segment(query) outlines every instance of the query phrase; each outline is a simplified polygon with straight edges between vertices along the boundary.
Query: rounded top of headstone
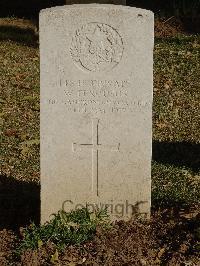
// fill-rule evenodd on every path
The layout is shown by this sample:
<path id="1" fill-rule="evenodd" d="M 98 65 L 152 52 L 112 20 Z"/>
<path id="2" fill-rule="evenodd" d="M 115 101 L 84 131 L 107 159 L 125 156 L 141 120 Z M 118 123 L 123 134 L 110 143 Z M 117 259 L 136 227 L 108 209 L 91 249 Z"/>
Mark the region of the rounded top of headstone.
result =
<path id="1" fill-rule="evenodd" d="M 101 4 L 91 3 L 89 4 L 76 4 L 59 6 L 43 9 L 40 12 L 40 14 L 47 13 L 51 12 L 64 11 L 72 9 L 78 9 L 95 8 L 105 8 L 116 9 L 121 9 L 126 10 L 132 12 L 141 13 L 141 11 L 143 15 L 148 15 L 152 16 L 155 14 L 150 10 L 139 8 L 133 7 L 121 5 L 105 4 Z"/>

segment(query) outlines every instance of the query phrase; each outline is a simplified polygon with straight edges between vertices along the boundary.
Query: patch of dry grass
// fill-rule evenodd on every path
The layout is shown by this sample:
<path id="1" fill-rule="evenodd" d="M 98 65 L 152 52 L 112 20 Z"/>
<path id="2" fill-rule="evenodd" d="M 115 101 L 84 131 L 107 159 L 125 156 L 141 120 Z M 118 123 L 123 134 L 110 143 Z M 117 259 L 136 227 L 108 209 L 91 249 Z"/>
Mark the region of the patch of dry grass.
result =
<path id="1" fill-rule="evenodd" d="M 0 115 L 0 120 L 1 130 L 0 134 L 1 142 L 1 150 L 0 154 L 1 162 L 1 172 L 9 176 L 13 176 L 20 179 L 39 179 L 39 53 L 38 48 L 27 46 L 18 42 L 11 41 L 6 39 L 0 42 Z M 1 25 L 0 27 L 0 37 L 1 35 Z"/>

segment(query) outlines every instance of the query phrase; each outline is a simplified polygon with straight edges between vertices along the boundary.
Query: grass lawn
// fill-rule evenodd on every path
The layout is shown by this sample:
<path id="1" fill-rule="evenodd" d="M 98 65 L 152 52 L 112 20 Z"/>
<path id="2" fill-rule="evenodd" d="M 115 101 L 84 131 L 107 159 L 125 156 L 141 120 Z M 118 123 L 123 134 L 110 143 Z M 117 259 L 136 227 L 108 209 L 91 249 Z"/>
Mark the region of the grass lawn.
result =
<path id="1" fill-rule="evenodd" d="M 199 216 L 200 198 L 200 102 L 200 36 L 196 35 L 186 36 L 182 34 L 174 37 L 155 39 L 154 62 L 154 93 L 153 116 L 153 148 L 152 171 L 152 209 L 153 213 L 172 211 L 174 215 L 178 211 L 186 219 L 194 219 Z M 35 27 L 31 22 L 17 19 L 0 19 L 0 202 L 1 206 L 0 229 L 15 227 L 27 225 L 31 219 L 38 223 L 39 207 L 39 174 L 40 170 L 39 159 L 39 50 L 37 33 Z M 150 265 L 171 265 L 162 263 L 161 255 L 156 264 Z M 13 210 L 11 215 L 8 210 Z M 200 229 L 200 224 L 195 226 Z M 166 254 L 165 260 L 169 259 Z M 200 258 L 197 263 L 200 263 Z"/>

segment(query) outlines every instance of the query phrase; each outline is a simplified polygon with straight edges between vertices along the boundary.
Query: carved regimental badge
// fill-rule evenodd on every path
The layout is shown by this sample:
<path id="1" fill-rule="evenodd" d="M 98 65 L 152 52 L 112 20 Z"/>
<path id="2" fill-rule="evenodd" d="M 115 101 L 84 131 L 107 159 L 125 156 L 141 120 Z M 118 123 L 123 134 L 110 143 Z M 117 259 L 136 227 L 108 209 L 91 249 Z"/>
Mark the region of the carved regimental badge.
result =
<path id="1" fill-rule="evenodd" d="M 116 30 L 110 26 L 102 23 L 97 23 L 89 23 L 83 26 L 76 31 L 74 36 L 72 39 L 71 50 L 70 48 L 71 55 L 75 64 L 79 66 L 81 69 L 94 72 L 97 72 L 110 69 L 117 65 L 120 61 L 123 53 L 123 45 L 122 38 Z"/>

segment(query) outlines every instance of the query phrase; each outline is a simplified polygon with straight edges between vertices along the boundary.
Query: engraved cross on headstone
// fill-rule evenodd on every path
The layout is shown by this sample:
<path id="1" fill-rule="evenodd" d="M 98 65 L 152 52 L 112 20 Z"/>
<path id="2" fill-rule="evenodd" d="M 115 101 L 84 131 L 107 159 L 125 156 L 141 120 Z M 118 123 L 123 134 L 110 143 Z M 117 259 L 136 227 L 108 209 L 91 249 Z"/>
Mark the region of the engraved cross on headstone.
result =
<path id="1" fill-rule="evenodd" d="M 92 192 L 94 192 L 98 197 L 99 195 L 99 190 L 98 186 L 99 184 L 98 180 L 99 176 L 99 171 L 98 167 L 99 159 L 99 151 L 104 150 L 115 151 L 119 151 L 120 144 L 119 142 L 116 146 L 114 145 L 104 145 L 99 143 L 99 120 L 97 119 L 93 119 L 92 122 L 92 143 L 83 143 L 79 144 L 77 143 L 73 143 L 73 150 L 74 152 L 78 150 L 78 149 L 82 150 L 82 148 L 92 149 Z"/>

